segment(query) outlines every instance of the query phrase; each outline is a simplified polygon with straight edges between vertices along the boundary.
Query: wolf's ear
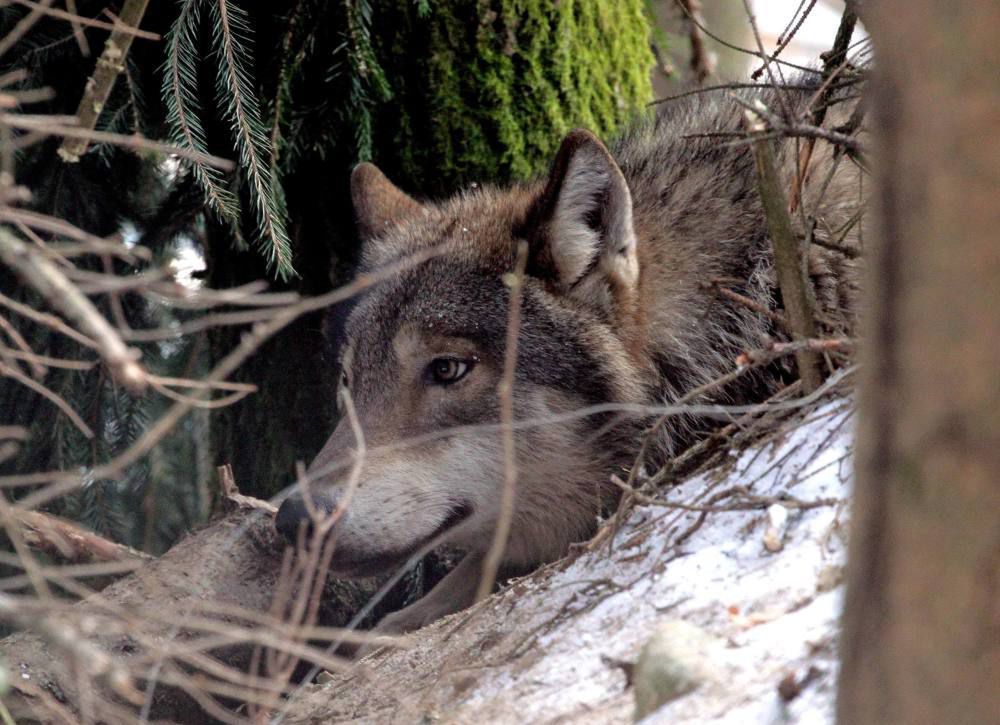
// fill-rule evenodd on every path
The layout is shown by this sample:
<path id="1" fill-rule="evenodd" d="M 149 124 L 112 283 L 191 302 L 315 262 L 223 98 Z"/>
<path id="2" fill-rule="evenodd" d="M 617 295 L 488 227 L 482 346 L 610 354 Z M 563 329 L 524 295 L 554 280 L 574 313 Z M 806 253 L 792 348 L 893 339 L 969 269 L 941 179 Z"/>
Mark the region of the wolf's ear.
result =
<path id="1" fill-rule="evenodd" d="M 423 210 L 421 204 L 394 185 L 374 164 L 365 162 L 356 166 L 351 175 L 351 196 L 361 238 L 367 240 L 390 227 L 403 222 L 420 214 Z"/>
<path id="2" fill-rule="evenodd" d="M 632 217 L 632 201 L 629 189 L 621 170 L 603 143 L 589 131 L 575 130 L 568 134 L 557 153 L 546 187 L 533 212 L 530 272 L 553 281 L 557 289 L 603 308 L 620 294 L 628 294 L 637 284 L 639 271 Z"/>

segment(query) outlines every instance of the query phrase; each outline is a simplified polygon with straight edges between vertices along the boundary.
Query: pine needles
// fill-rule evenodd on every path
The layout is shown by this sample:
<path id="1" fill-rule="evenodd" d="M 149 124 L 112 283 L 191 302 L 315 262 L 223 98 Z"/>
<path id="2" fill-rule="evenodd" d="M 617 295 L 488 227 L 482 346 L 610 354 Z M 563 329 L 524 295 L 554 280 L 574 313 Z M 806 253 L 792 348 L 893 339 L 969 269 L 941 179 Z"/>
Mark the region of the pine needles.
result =
<path id="1" fill-rule="evenodd" d="M 384 101 L 389 99 L 392 94 L 388 81 L 373 48 L 371 35 L 372 7 L 368 0 L 355 0 L 345 3 L 348 30 L 346 43 L 349 61 L 351 65 L 349 103 L 355 122 L 355 137 L 358 159 L 370 160 L 373 156 L 373 121 L 371 112 L 372 100 Z"/>
<path id="2" fill-rule="evenodd" d="M 181 148 L 206 153 L 208 149 L 205 133 L 201 120 L 202 110 L 198 92 L 197 47 L 201 0 L 182 0 L 179 14 L 166 37 L 166 60 L 163 76 L 162 94 L 166 105 L 170 140 Z M 218 169 L 192 161 L 191 168 L 212 210 L 233 229 L 239 240 L 239 202 L 235 195 L 226 185 L 226 181 Z"/>
<path id="3" fill-rule="evenodd" d="M 209 5 L 212 50 L 215 57 L 215 100 L 234 137 L 258 229 L 258 245 L 272 270 L 283 279 L 294 276 L 291 244 L 287 234 L 284 195 L 277 177 L 273 172 L 270 130 L 263 120 L 252 76 L 251 33 L 246 12 L 229 0 L 216 0 Z M 163 76 L 163 91 L 172 140 L 182 147 L 199 151 L 207 151 L 206 133 L 201 122 L 202 106 L 199 100 L 199 32 L 202 0 L 182 0 L 179 14 L 167 37 L 167 58 Z M 239 240 L 240 208 L 237 196 L 226 184 L 226 179 L 216 170 L 192 161 L 192 169 L 211 207 L 233 230 Z"/>

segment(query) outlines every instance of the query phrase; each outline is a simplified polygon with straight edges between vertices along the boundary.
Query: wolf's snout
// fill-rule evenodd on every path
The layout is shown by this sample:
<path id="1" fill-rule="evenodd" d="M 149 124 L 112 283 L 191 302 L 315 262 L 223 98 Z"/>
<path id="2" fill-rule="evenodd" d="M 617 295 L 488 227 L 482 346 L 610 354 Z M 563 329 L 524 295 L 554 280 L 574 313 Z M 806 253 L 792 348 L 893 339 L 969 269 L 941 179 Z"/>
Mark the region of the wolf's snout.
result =
<path id="1" fill-rule="evenodd" d="M 314 517 L 323 517 L 328 515 L 336 508 L 337 502 L 329 495 L 317 493 L 310 493 L 312 505 L 311 510 L 301 493 L 296 492 L 287 497 L 278 509 L 275 520 L 275 529 L 291 544 L 298 544 L 300 530 L 304 529 L 306 540 L 311 536 L 315 524 Z"/>

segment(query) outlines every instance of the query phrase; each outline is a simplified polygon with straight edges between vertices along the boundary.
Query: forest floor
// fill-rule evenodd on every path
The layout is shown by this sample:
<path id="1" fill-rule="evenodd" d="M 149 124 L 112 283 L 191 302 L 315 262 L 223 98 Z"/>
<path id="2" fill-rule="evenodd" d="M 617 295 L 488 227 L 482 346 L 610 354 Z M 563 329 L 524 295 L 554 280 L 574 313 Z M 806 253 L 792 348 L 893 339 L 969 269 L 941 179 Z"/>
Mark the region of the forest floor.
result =
<path id="1" fill-rule="evenodd" d="M 612 537 L 610 529 L 568 557 L 520 579 L 472 609 L 452 615 L 416 633 L 411 649 L 375 652 L 347 674 L 327 676 L 323 684 L 306 686 L 286 704 L 285 722 L 600 723 L 633 721 L 636 689 L 629 683 L 631 667 L 653 634 L 680 622 L 696 635 L 694 647 L 678 642 L 670 654 L 690 676 L 692 690 L 666 703 L 642 721 L 648 723 L 825 723 L 833 721 L 837 670 L 837 645 L 846 558 L 846 502 L 852 480 L 853 402 L 842 398 L 795 416 L 778 435 L 727 456 L 724 463 L 659 493 L 660 505 L 636 505 Z"/>

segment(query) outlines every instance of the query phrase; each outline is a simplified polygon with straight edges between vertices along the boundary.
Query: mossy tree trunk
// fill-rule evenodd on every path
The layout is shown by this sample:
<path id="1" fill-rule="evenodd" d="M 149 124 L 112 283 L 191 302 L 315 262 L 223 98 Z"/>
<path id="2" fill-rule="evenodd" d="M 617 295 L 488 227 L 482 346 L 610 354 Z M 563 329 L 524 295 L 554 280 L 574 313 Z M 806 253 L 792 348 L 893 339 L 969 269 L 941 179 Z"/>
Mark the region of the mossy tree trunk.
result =
<path id="1" fill-rule="evenodd" d="M 853 725 L 881 723 L 995 723 L 1000 711 L 1000 425 L 1000 250 L 997 244 L 1000 142 L 996 133 L 996 109 L 1000 107 L 1000 56 L 994 30 L 1000 25 L 1000 7 L 994 2 L 937 3 L 930 0 L 880 0 L 863 5 L 879 58 L 871 95 L 877 140 L 877 231 L 871 262 L 867 358 L 862 388 L 858 468 L 842 651 L 843 661 L 838 707 L 838 722 Z"/>

